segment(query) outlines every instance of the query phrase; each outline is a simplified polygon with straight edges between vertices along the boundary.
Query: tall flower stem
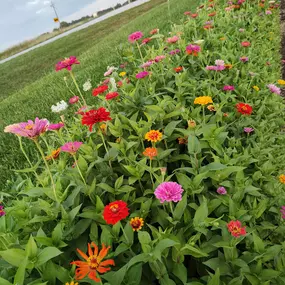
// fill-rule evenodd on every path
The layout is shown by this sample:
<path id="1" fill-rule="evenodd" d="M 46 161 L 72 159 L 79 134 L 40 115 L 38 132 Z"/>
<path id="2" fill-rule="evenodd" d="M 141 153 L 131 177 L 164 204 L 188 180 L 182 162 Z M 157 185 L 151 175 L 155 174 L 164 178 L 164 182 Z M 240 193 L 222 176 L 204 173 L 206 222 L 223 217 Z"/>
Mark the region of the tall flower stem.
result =
<path id="1" fill-rule="evenodd" d="M 73 153 L 72 155 L 73 156 L 75 163 L 76 167 L 80 175 L 82 180 L 83 180 L 84 184 L 87 185 L 84 177 L 83 176 L 83 175 L 79 167 L 77 162 L 76 157 Z"/>
<path id="2" fill-rule="evenodd" d="M 136 41 L 137 46 L 142 62 L 143 63 L 144 63 L 144 59 L 141 51 L 139 43 Z"/>
<path id="3" fill-rule="evenodd" d="M 103 144 L 107 155 L 108 154 L 109 154 L 105 141 L 104 136 L 99 126 L 98 130 L 99 128 L 99 133 L 102 139 Z M 112 167 L 112 165 L 110 160 L 109 159 L 109 165 L 111 169 Z"/>
<path id="4" fill-rule="evenodd" d="M 205 107 L 203 104 L 202 108 L 203 112 L 203 125 L 205 125 Z"/>
<path id="5" fill-rule="evenodd" d="M 86 102 L 81 92 L 76 80 L 74 75 L 72 71 L 69 71 L 72 79 L 81 97 L 83 101 L 84 105 L 86 105 Z"/>
<path id="6" fill-rule="evenodd" d="M 51 180 L 54 196 L 56 201 L 59 202 L 56 192 L 56 188 L 51 172 L 48 164 L 45 158 L 45 156 L 41 147 L 38 141 L 36 140 L 34 140 L 35 143 L 41 155 L 44 162 L 49 175 Z"/>
<path id="7" fill-rule="evenodd" d="M 154 189 L 154 182 L 152 174 L 152 161 L 150 158 L 150 175 L 153 187 Z"/>
<path id="8" fill-rule="evenodd" d="M 29 164 L 32 169 L 34 167 L 29 158 L 23 147 L 22 142 L 22 137 L 18 136 L 20 148 L 22 152 Z M 33 171 L 38 181 L 42 184 L 41 180 L 40 180 L 38 175 L 35 170 Z"/>
<path id="9" fill-rule="evenodd" d="M 170 208 L 172 215 L 172 217 L 174 217 L 174 213 L 173 206 L 172 202 L 169 202 Z"/>

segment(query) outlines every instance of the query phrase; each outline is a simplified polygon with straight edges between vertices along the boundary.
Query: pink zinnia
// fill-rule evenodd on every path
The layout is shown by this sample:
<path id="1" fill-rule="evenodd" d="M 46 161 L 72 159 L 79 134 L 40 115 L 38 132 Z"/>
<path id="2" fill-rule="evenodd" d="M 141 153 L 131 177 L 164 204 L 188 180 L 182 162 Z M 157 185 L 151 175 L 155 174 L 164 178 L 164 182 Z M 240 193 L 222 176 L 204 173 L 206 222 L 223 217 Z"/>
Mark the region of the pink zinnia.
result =
<path id="1" fill-rule="evenodd" d="M 223 90 L 226 91 L 231 91 L 235 90 L 234 86 L 228 85 L 227 85 L 223 87 Z"/>
<path id="2" fill-rule="evenodd" d="M 245 127 L 244 130 L 245 133 L 250 133 L 254 131 L 254 129 L 250 127 Z"/>
<path id="3" fill-rule="evenodd" d="M 216 67 L 217 66 L 224 66 L 225 64 L 226 63 L 222 60 L 215 60 Z"/>
<path id="4" fill-rule="evenodd" d="M 78 142 L 76 141 L 74 142 L 69 142 L 65 144 L 60 148 L 61 150 L 61 151 L 70 153 L 71 155 L 75 155 L 76 153 L 83 143 L 82 142 Z"/>
<path id="5" fill-rule="evenodd" d="M 144 45 L 148 43 L 153 39 L 150 38 L 146 38 L 142 40 L 142 45 Z"/>
<path id="6" fill-rule="evenodd" d="M 226 189 L 224 188 L 226 187 L 220 187 L 217 189 L 217 193 L 221 195 L 226 195 L 227 193 Z"/>
<path id="7" fill-rule="evenodd" d="M 129 42 L 133 43 L 137 41 L 143 37 L 143 33 L 139 31 L 137 31 L 133 33 L 128 36 L 128 38 Z"/>
<path id="8" fill-rule="evenodd" d="M 174 55 L 179 53 L 182 51 L 180 49 L 176 49 L 169 52 L 170 55 Z"/>
<path id="9" fill-rule="evenodd" d="M 280 210 L 281 214 L 283 219 L 285 219 L 285 206 L 282 206 Z"/>
<path id="10" fill-rule="evenodd" d="M 136 78 L 138 79 L 142 79 L 148 76 L 149 74 L 149 72 L 147 71 L 141 71 L 143 72 L 138 72 L 140 73 L 136 74 Z"/>
<path id="11" fill-rule="evenodd" d="M 267 15 L 271 15 L 273 13 L 269 10 L 266 10 L 265 14 Z"/>
<path id="12" fill-rule="evenodd" d="M 243 41 L 245 42 L 241 42 L 241 44 L 243 47 L 247 47 L 251 46 L 251 43 L 248 41 Z"/>
<path id="13" fill-rule="evenodd" d="M 157 187 L 154 193 L 156 197 L 156 198 L 160 200 L 160 203 L 169 202 L 174 201 L 172 202 L 177 202 L 182 200 L 182 192 L 184 191 L 181 185 L 175 182 L 163 182 Z"/>
<path id="14" fill-rule="evenodd" d="M 267 86 L 271 92 L 276 94 L 279 95 L 281 94 L 281 89 L 273 84 L 271 84 L 267 85 Z"/>
<path id="15" fill-rule="evenodd" d="M 246 62 L 250 59 L 249 58 L 245 56 L 241 56 L 243 57 L 240 57 L 240 61 L 245 62 Z"/>
<path id="16" fill-rule="evenodd" d="M 68 71 L 72 71 L 71 70 L 72 65 L 76 64 L 80 64 L 80 63 L 75 56 L 69 56 L 71 57 L 67 58 L 66 59 L 61 61 L 56 64 L 56 71 L 59 71 L 63 69 L 67 69 Z"/>
<path id="17" fill-rule="evenodd" d="M 5 127 L 4 132 L 11 133 L 15 134 L 19 136 L 26 137 L 30 139 L 35 139 L 39 136 L 47 131 L 49 124 L 48 120 L 46 119 L 42 119 L 36 118 L 34 122 L 32 120 L 28 120 L 28 122 L 23 122 L 11 125 Z"/>
<path id="18" fill-rule="evenodd" d="M 151 31 L 150 32 L 151 35 L 157 34 L 159 31 L 159 29 L 155 28 L 157 29 L 154 29 Z"/>
<path id="19" fill-rule="evenodd" d="M 146 68 L 150 66 L 155 62 L 151 60 L 152 61 L 147 61 L 147 62 L 142 64 L 140 67 L 142 68 Z"/>
<path id="20" fill-rule="evenodd" d="M 171 44 L 176 43 L 179 39 L 179 37 L 178 36 L 174 36 L 169 38 L 168 37 L 167 42 Z"/>
<path id="21" fill-rule="evenodd" d="M 198 45 L 193 45 L 191 44 L 187 46 L 186 49 L 187 54 L 197 56 L 199 55 L 197 54 L 201 51 L 201 47 Z"/>
<path id="22" fill-rule="evenodd" d="M 166 58 L 166 56 L 164 55 L 160 55 L 155 57 L 155 62 L 159 62 Z"/>
<path id="23" fill-rule="evenodd" d="M 63 126 L 64 128 L 64 123 L 58 123 L 56 124 L 51 124 L 48 126 L 48 130 L 58 130 L 62 128 Z"/>
<path id="24" fill-rule="evenodd" d="M 6 213 L 3 209 L 5 208 L 1 205 L 0 206 L 0 217 L 4 216 Z"/>
<path id="25" fill-rule="evenodd" d="M 70 104 L 74 104 L 78 102 L 79 100 L 79 96 L 74 96 L 70 98 L 69 101 Z"/>

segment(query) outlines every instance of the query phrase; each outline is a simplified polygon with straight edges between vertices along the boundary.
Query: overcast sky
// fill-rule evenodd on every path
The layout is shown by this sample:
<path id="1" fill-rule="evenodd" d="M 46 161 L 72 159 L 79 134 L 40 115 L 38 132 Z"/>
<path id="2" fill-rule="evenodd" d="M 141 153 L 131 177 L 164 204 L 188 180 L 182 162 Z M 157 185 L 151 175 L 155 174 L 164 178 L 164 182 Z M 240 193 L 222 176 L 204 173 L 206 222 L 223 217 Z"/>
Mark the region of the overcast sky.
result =
<path id="1" fill-rule="evenodd" d="M 39 35 L 45 32 L 51 31 L 59 25 L 53 22 L 54 12 L 50 6 L 50 0 L 0 0 L 0 36 L 1 40 L 0 45 L 0 51 L 1 51 L 11 46 Z M 116 4 L 125 2 L 127 0 L 53 0 L 58 12 L 61 21 L 69 21 L 80 18 L 86 15 L 91 15 L 97 11 L 116 5 Z"/>

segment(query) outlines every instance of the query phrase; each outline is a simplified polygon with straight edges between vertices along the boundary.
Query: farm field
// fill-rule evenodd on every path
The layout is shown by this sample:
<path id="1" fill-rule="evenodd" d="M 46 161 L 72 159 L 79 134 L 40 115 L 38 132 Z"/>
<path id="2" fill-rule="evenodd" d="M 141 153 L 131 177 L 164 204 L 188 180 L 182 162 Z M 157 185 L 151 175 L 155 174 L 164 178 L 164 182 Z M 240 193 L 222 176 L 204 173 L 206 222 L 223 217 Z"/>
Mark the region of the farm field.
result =
<path id="1" fill-rule="evenodd" d="M 212 0 L 196 3 L 183 0 L 164 3 L 137 17 L 80 54 L 61 55 L 53 64 L 53 70 L 5 98 L 0 104 L 0 113 L 4 131 L 1 135 L 1 151 L 4 164 L 18 168 L 16 177 L 12 170 L 4 172 L 13 177 L 0 193 L 0 285 L 96 285 L 285 285 L 284 221 L 285 217 L 285 127 L 284 99 L 280 93 L 285 81 L 281 76 L 283 60 L 280 54 L 280 2 L 274 1 L 240 0 L 236 1 Z"/>

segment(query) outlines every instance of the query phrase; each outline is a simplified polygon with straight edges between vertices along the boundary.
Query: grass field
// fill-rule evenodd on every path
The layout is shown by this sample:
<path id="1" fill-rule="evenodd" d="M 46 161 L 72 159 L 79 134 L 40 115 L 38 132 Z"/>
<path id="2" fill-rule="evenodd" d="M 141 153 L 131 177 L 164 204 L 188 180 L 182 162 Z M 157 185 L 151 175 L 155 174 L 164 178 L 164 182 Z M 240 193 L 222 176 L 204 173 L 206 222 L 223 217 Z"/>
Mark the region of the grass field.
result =
<path id="1" fill-rule="evenodd" d="M 168 7 L 164 0 L 153 0 L 148 3 L 108 19 L 102 22 L 68 36 L 57 41 L 37 49 L 1 65 L 0 66 L 0 163 L 0 181 L 5 182 L 13 173 L 10 169 L 20 169 L 25 166 L 24 159 L 19 151 L 18 142 L 14 136 L 3 133 L 2 128 L 11 123 L 33 119 L 37 116 L 51 120 L 58 121 L 58 115 L 51 113 L 50 106 L 61 100 L 66 100 L 71 96 L 65 85 L 63 78 L 65 73 L 55 73 L 54 68 L 55 63 L 62 58 L 72 55 L 78 56 L 81 64 L 74 69 L 78 80 L 82 84 L 90 77 L 94 87 L 98 83 L 107 66 L 120 64 L 116 49 L 119 45 L 126 42 L 128 34 L 137 30 L 141 30 L 146 34 L 155 27 L 167 32 L 170 24 L 168 17 Z M 198 3 L 190 0 L 180 0 L 179 4 L 174 0 L 171 3 L 171 18 L 174 23 L 184 11 L 193 9 Z M 26 146 L 30 143 L 25 139 Z M 88 100 L 93 100 L 91 95 Z"/>

